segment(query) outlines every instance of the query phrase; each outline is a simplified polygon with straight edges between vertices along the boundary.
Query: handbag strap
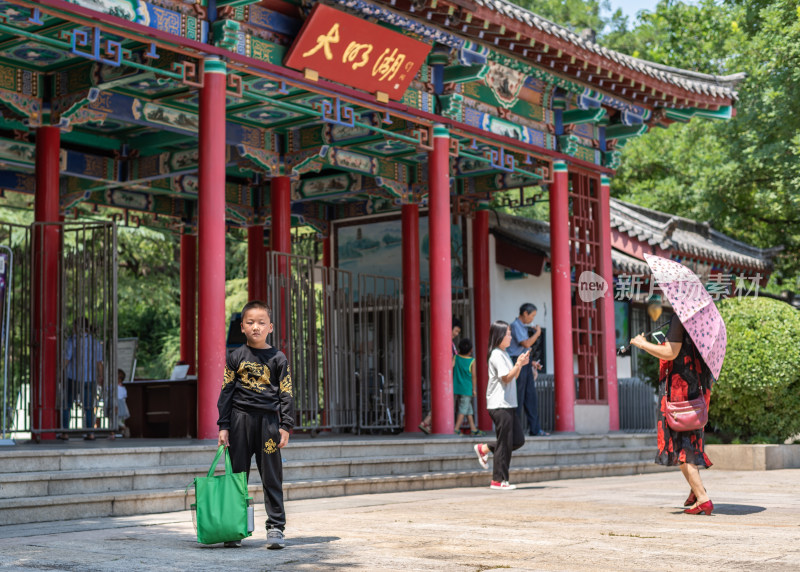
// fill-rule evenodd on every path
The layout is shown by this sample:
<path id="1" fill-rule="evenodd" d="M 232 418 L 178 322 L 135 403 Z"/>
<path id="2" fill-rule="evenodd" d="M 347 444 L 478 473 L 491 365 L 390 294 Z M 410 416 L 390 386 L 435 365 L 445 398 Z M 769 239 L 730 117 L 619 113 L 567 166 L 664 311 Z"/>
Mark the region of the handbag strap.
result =
<path id="1" fill-rule="evenodd" d="M 670 373 L 669 368 L 667 368 L 665 380 L 665 387 L 667 399 L 668 402 L 671 402 L 671 392 Z M 701 397 L 703 395 L 704 389 L 702 379 L 702 371 L 698 373 L 698 383 Z M 694 360 L 699 362 L 697 354 L 697 349 L 693 341 L 689 338 L 689 343 L 691 344 Z M 684 337 L 690 337 L 686 333 Z M 685 345 L 686 341 L 683 342 Z M 701 366 L 702 369 L 702 363 Z"/>
<path id="2" fill-rule="evenodd" d="M 208 472 L 207 476 L 210 477 L 214 476 L 215 469 L 221 456 L 224 451 L 225 459 L 225 474 L 228 475 L 232 474 L 232 469 L 231 462 L 228 450 L 224 445 L 220 445 Z"/>
<path id="3" fill-rule="evenodd" d="M 665 381 L 665 389 L 667 400 L 667 402 L 671 402 L 671 390 L 670 375 L 670 371 L 669 367 L 666 368 Z"/>

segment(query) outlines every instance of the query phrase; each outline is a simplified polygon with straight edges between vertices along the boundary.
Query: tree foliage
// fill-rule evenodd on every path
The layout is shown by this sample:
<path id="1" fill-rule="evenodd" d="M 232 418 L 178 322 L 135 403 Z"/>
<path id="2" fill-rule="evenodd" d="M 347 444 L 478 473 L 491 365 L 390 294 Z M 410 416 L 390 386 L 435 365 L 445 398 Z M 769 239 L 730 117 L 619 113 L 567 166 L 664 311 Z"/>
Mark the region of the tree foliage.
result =
<path id="1" fill-rule="evenodd" d="M 721 75 L 745 72 L 748 77 L 738 86 L 739 100 L 735 106 L 736 116 L 729 121 L 694 119 L 687 125 L 673 124 L 667 129 L 657 129 L 631 142 L 624 148 L 621 166 L 612 182 L 612 193 L 619 198 L 673 214 L 711 222 L 715 229 L 762 248 L 784 245 L 786 251 L 777 259 L 777 278 L 794 278 L 794 287 L 800 288 L 800 116 L 793 110 L 800 97 L 800 8 L 795 0 L 703 0 L 698 1 L 660 0 L 652 11 L 640 11 L 632 23 L 619 11 L 611 15 L 607 1 L 527 0 L 519 4 L 544 17 L 579 32 L 586 27 L 599 31 L 597 41 L 605 46 L 652 62 L 703 73 Z"/>
<path id="2" fill-rule="evenodd" d="M 800 312 L 783 302 L 765 298 L 732 298 L 719 303 L 719 310 L 727 325 L 728 343 L 725 361 L 720 376 L 713 389 L 709 414 L 711 424 L 717 433 L 730 438 L 782 443 L 786 439 L 800 433 L 800 372 L 797 366 L 800 361 Z"/>
<path id="3" fill-rule="evenodd" d="M 693 119 L 688 125 L 672 125 L 666 130 L 655 130 L 625 146 L 621 167 L 612 183 L 612 193 L 622 199 L 686 217 L 711 221 L 716 229 L 762 248 L 785 245 L 784 253 L 777 262 L 778 276 L 795 277 L 800 271 L 800 116 L 792 110 L 800 94 L 800 13 L 794 0 L 744 0 L 719 5 L 706 0 L 691 8 L 679 2 L 661 1 L 654 14 L 643 17 L 641 25 L 631 33 L 643 58 L 671 65 L 719 75 L 742 71 L 749 75 L 740 85 L 735 118 L 725 122 Z"/>
<path id="4" fill-rule="evenodd" d="M 170 232 L 139 228 L 118 227 L 118 337 L 138 337 L 137 368 L 140 377 L 161 378 L 168 376 L 171 366 L 177 362 L 176 341 L 179 349 L 180 294 L 179 239 Z"/>

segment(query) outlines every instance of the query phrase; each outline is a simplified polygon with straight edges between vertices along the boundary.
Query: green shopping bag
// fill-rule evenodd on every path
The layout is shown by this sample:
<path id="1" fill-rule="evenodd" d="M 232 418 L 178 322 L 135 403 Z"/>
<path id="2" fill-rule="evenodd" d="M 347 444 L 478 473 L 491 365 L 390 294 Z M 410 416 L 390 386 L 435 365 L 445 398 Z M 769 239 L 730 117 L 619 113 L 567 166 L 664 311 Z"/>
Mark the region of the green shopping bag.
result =
<path id="1" fill-rule="evenodd" d="M 248 506 L 247 477 L 245 472 L 237 473 L 232 472 L 230 457 L 226 447 L 220 446 L 212 463 L 207 476 L 194 478 L 196 500 L 192 507 L 196 512 L 196 522 L 198 543 L 209 544 L 239 540 L 252 535 L 248 530 Z M 214 476 L 218 460 L 224 451 L 225 457 L 225 475 Z"/>

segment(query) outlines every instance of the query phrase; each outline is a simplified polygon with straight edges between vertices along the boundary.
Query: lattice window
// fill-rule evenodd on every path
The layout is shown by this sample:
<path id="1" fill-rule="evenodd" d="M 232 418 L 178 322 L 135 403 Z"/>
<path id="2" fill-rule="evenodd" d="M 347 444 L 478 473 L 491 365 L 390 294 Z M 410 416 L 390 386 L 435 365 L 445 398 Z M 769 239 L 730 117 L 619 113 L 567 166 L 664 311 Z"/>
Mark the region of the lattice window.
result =
<path id="1" fill-rule="evenodd" d="M 578 403 L 595 403 L 607 401 L 605 381 L 605 367 L 602 340 L 602 326 L 599 309 L 602 298 L 595 301 L 584 302 L 577 293 L 578 281 L 583 272 L 593 272 L 600 275 L 599 268 L 600 259 L 599 252 L 600 213 L 599 192 L 600 182 L 597 176 L 579 171 L 572 171 L 569 176 L 570 188 L 570 258 L 573 271 L 572 282 L 574 294 L 573 298 L 572 315 L 573 347 L 578 365 L 576 398 Z"/>

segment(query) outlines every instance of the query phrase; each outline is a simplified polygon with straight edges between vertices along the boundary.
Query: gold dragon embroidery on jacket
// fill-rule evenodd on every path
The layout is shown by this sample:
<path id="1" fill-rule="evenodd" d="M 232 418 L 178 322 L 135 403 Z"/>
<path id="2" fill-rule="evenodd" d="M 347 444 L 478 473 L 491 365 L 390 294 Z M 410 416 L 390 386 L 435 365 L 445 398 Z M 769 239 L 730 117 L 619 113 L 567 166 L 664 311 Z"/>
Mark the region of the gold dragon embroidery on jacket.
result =
<path id="1" fill-rule="evenodd" d="M 234 381 L 235 377 L 235 372 L 226 365 L 224 372 L 224 376 L 222 386 L 224 388 L 230 383 Z"/>
<path id="2" fill-rule="evenodd" d="M 282 393 L 286 393 L 293 397 L 292 380 L 290 371 L 287 365 L 287 373 L 285 377 L 280 381 L 280 390 Z"/>
<path id="3" fill-rule="evenodd" d="M 270 383 L 270 371 L 268 367 L 258 363 L 244 361 L 240 365 L 237 373 L 239 377 L 242 387 L 258 393 L 265 391 Z"/>

